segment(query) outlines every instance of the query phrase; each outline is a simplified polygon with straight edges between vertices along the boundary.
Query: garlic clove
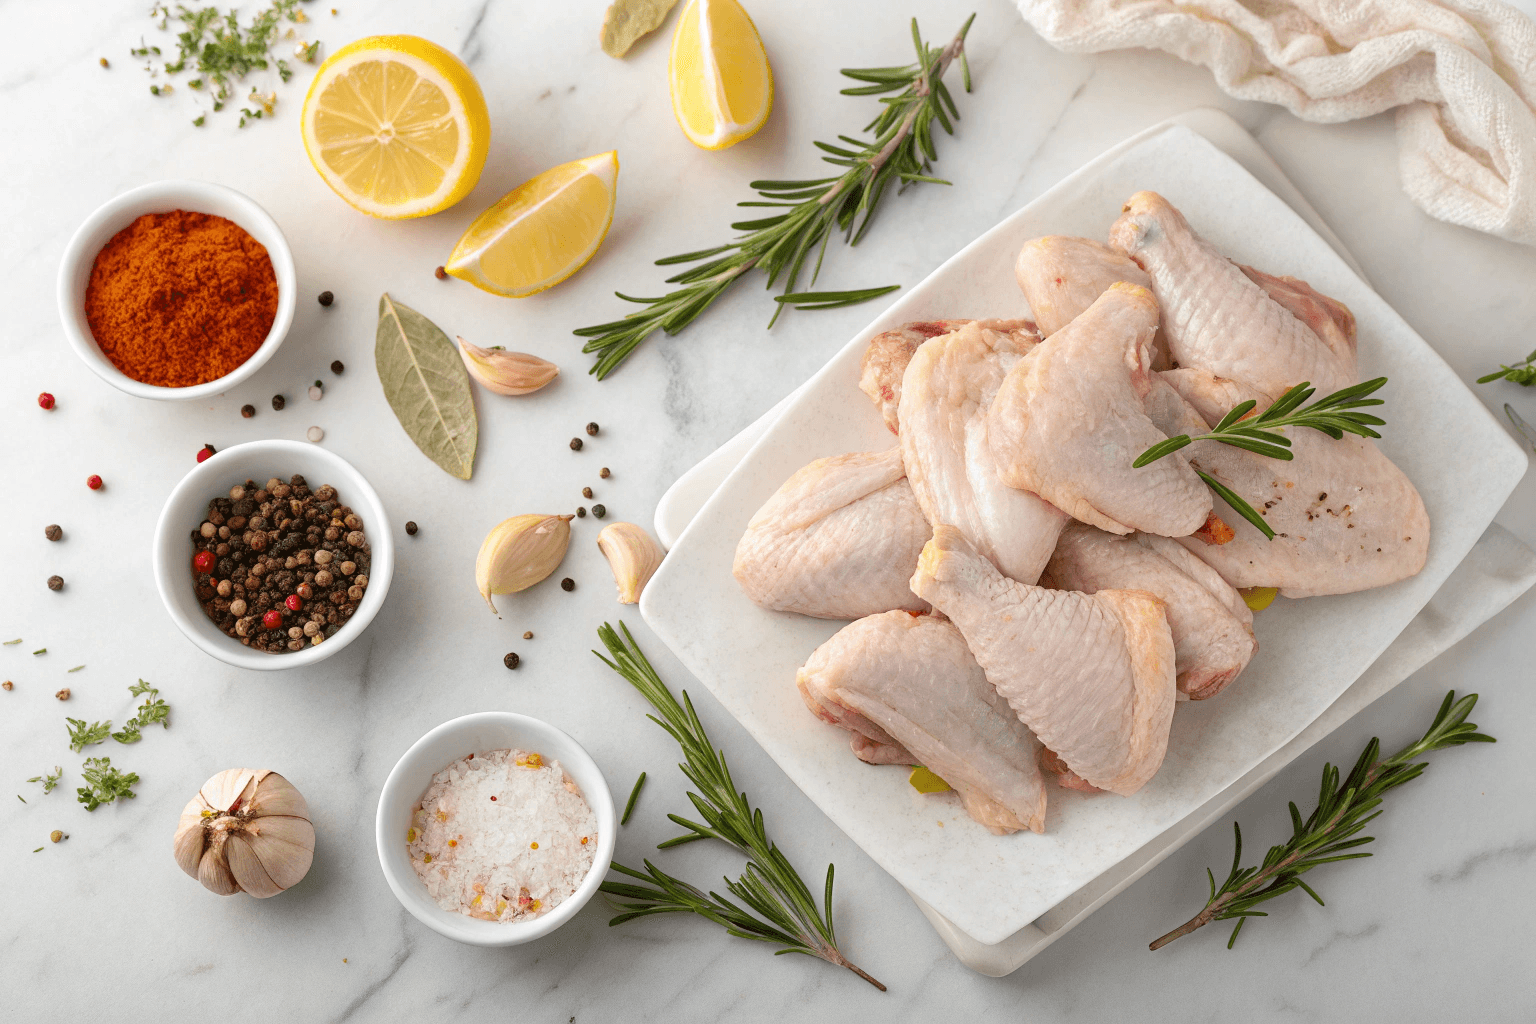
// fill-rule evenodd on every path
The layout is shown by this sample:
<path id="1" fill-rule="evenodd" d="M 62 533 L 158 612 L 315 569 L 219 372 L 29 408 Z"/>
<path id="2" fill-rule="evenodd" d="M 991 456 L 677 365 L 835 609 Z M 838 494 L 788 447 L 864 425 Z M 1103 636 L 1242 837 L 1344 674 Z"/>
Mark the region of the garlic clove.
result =
<path id="1" fill-rule="evenodd" d="M 636 604 L 645 586 L 664 558 L 664 552 L 642 527 L 625 521 L 609 524 L 600 533 L 596 542 L 610 564 L 618 589 L 618 599 L 621 604 Z"/>
<path id="2" fill-rule="evenodd" d="M 495 393 L 512 396 L 528 394 L 544 387 L 558 375 L 559 369 L 555 364 L 530 354 L 476 346 L 458 337 L 460 355 L 469 373 L 484 386 Z"/>
<path id="3" fill-rule="evenodd" d="M 561 563 L 569 544 L 571 516 L 526 514 L 504 520 L 488 533 L 478 554 L 475 569 L 477 587 L 492 611 L 497 612 L 491 595 L 514 593 L 530 587 L 548 577 Z"/>
<path id="4" fill-rule="evenodd" d="M 206 851 L 200 861 L 197 878 L 203 886 L 218 895 L 233 895 L 241 889 L 230 870 L 223 853 L 228 843 L 222 842 L 217 846 Z"/>
<path id="5" fill-rule="evenodd" d="M 251 812 L 261 815 L 288 815 L 308 820 L 309 812 L 306 801 L 296 788 L 283 777 L 275 773 L 266 773 L 259 783 L 250 803 Z"/>
<path id="6" fill-rule="evenodd" d="M 315 834 L 312 824 L 301 817 L 262 817 L 258 824 L 246 834 L 247 842 L 268 875 L 282 890 L 288 888 L 304 878 L 312 864 Z"/>
<path id="7" fill-rule="evenodd" d="M 224 851 L 231 874 L 241 890 L 256 898 L 268 898 L 282 892 L 283 888 L 275 883 L 243 833 L 231 833 L 224 845 Z"/>
<path id="8" fill-rule="evenodd" d="M 199 866 L 203 856 L 205 845 L 202 812 L 203 805 L 200 798 L 194 798 L 183 811 L 174 840 L 174 855 L 177 863 L 185 873 L 194 878 L 199 877 Z"/>

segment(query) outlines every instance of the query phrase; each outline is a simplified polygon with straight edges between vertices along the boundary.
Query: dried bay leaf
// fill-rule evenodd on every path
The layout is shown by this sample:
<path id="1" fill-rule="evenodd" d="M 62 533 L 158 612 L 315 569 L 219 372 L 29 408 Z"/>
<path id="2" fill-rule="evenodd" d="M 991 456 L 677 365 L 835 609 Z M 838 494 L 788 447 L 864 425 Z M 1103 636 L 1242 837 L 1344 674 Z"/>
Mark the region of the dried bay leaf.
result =
<path id="1" fill-rule="evenodd" d="M 467 480 L 471 477 L 478 436 L 478 424 L 467 372 L 455 348 L 444 332 L 420 313 L 394 301 L 386 292 L 380 299 L 375 353 L 376 367 L 385 396 L 404 430 L 420 450 L 451 475 Z"/>
<path id="2" fill-rule="evenodd" d="M 601 32 L 601 44 L 605 53 L 614 58 L 622 57 L 639 39 L 660 27 L 678 0 L 614 0 L 606 12 Z"/>

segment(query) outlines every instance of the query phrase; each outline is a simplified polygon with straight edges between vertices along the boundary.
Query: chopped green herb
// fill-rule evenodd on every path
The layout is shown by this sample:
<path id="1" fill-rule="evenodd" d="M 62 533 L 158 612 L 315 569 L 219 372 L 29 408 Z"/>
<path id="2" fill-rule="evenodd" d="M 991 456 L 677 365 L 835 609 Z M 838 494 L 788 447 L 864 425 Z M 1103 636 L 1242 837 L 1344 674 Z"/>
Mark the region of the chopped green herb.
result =
<path id="1" fill-rule="evenodd" d="M 201 115 L 192 121 L 193 126 L 200 127 L 204 125 L 206 119 L 206 115 Z"/>
<path id="2" fill-rule="evenodd" d="M 46 648 L 41 648 L 31 653 L 35 656 L 42 655 L 47 653 L 47 649 Z"/>
<path id="3" fill-rule="evenodd" d="M 90 786 L 77 788 L 77 800 L 91 812 L 103 804 L 111 803 L 120 798 L 135 798 L 137 794 L 130 788 L 139 782 L 139 776 L 132 772 L 125 774 L 112 766 L 108 757 L 87 759 L 81 775 Z"/>
<path id="4" fill-rule="evenodd" d="M 141 728 L 160 723 L 163 728 L 168 728 L 169 705 L 158 697 L 159 691 L 141 679 L 136 684 L 130 687 L 130 695 L 135 696 L 145 696 L 145 700 L 140 706 L 136 715 L 126 723 L 123 729 L 110 735 L 120 743 L 129 743 L 138 742 L 142 737 Z"/>
<path id="5" fill-rule="evenodd" d="M 26 802 L 24 798 L 19 795 L 21 794 L 17 794 L 19 800 L 25 804 Z"/>
<path id="6" fill-rule="evenodd" d="M 78 672 L 79 671 L 86 667 L 84 664 L 73 667 L 67 670 L 69 674 L 70 673 Z"/>
<path id="7" fill-rule="evenodd" d="M 58 785 L 62 777 L 62 767 L 56 766 L 53 773 L 45 776 L 32 777 L 26 781 L 31 782 L 43 783 L 43 794 L 49 794 Z"/>
<path id="8" fill-rule="evenodd" d="M 82 752 L 85 746 L 102 743 L 110 736 L 112 724 L 110 720 L 103 722 L 98 721 L 87 725 L 84 720 L 69 718 L 65 719 L 69 723 L 70 747 L 74 752 Z"/>
<path id="9" fill-rule="evenodd" d="M 35 852 L 40 852 L 45 848 L 41 846 L 32 851 L 32 852 L 37 853 Z"/>
<path id="10" fill-rule="evenodd" d="M 5 641 L 3 645 L 8 646 L 17 645 L 21 643 L 23 638 L 19 638 L 9 641 Z"/>
<path id="11" fill-rule="evenodd" d="M 173 18 L 182 28 L 177 34 L 177 55 L 157 68 L 147 64 L 146 69 L 171 75 L 190 70 L 198 75 L 186 83 L 192 89 L 208 88 L 216 112 L 233 96 L 235 85 L 253 71 L 275 69 L 281 81 L 287 82 L 293 72 L 286 61 L 270 57 L 271 47 L 277 42 L 281 22 L 300 23 L 309 20 L 299 8 L 300 0 L 272 0 L 269 6 L 255 14 L 245 27 L 240 26 L 236 8 L 222 13 L 218 7 L 190 8 L 179 3 L 174 11 L 166 3 L 156 3 L 150 11 L 160 29 L 167 30 Z M 159 48 L 142 46 L 131 53 L 138 58 L 159 55 Z M 319 43 L 303 44 L 305 60 L 312 59 Z M 262 115 L 246 111 L 241 123 Z M 204 114 L 193 123 L 201 126 Z M 158 94 L 160 86 L 150 87 Z"/>
<path id="12" fill-rule="evenodd" d="M 138 722 L 131 718 L 121 731 L 111 732 L 111 737 L 119 743 L 128 744 L 138 742 L 142 737 Z"/>

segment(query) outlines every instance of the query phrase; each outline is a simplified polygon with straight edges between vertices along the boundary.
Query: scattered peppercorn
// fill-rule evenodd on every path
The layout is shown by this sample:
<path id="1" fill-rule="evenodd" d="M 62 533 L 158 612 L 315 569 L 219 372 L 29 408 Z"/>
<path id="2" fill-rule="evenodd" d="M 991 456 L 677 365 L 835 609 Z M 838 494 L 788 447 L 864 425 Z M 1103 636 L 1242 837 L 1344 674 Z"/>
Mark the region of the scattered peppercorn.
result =
<path id="1" fill-rule="evenodd" d="M 216 449 L 210 444 L 206 444 L 197 452 L 196 460 L 199 464 L 205 461 L 216 453 Z"/>
<path id="2" fill-rule="evenodd" d="M 333 374 L 340 375 L 344 373 L 345 368 L 344 363 L 340 360 L 333 360 L 329 367 L 333 373 Z"/>
<path id="3" fill-rule="evenodd" d="M 414 536 L 418 533 L 419 527 L 414 521 L 407 521 L 405 524 L 405 530 L 408 535 Z"/>
<path id="4" fill-rule="evenodd" d="M 569 446 L 572 451 L 581 451 L 583 447 L 583 441 L 578 437 L 573 437 L 570 442 Z"/>
<path id="5" fill-rule="evenodd" d="M 13 690 L 14 686 L 13 681 L 7 680 L 0 684 L 0 687 L 7 691 Z"/>
<path id="6" fill-rule="evenodd" d="M 52 410 L 56 404 L 54 396 L 50 393 L 46 392 L 41 392 L 38 397 L 38 403 L 41 408 L 45 410 Z"/>
<path id="7" fill-rule="evenodd" d="M 240 413 L 242 417 L 247 419 L 255 417 L 256 411 L 254 405 L 250 404 L 246 404 L 241 407 Z"/>
<path id="8" fill-rule="evenodd" d="M 324 290 L 318 296 L 318 303 L 324 307 L 328 307 L 332 305 L 334 301 L 334 294 L 329 290 Z"/>
<path id="9" fill-rule="evenodd" d="M 66 687 L 56 692 L 55 697 L 61 701 L 66 701 L 70 699 L 71 693 L 70 689 Z"/>
<path id="10" fill-rule="evenodd" d="M 602 467 L 599 471 L 600 478 L 606 479 L 610 477 L 611 473 L 608 467 Z"/>
<path id="11" fill-rule="evenodd" d="M 587 514 L 587 508 L 579 506 L 576 511 L 577 518 L 585 518 Z"/>
<path id="12" fill-rule="evenodd" d="M 593 491 L 591 487 L 583 487 L 582 492 L 583 497 L 589 499 L 593 498 Z"/>
<path id="13" fill-rule="evenodd" d="M 93 490 L 98 490 L 102 488 L 103 484 L 102 478 L 98 475 L 93 474 L 89 476 L 86 482 L 88 487 Z"/>
<path id="14" fill-rule="evenodd" d="M 62 529 L 56 524 L 51 524 L 45 528 L 45 536 L 50 541 L 59 541 L 62 537 Z"/>
<path id="15" fill-rule="evenodd" d="M 285 604 L 288 609 L 294 612 L 298 612 L 302 610 L 303 602 L 299 594 L 295 593 L 288 596 L 285 600 Z"/>
<path id="16" fill-rule="evenodd" d="M 589 436 L 596 436 L 599 432 L 599 426 L 595 421 L 587 423 L 585 430 Z"/>
<path id="17" fill-rule="evenodd" d="M 440 280 L 445 280 L 448 276 L 444 266 L 440 266 L 436 267 L 434 273 L 435 277 Z"/>
<path id="18" fill-rule="evenodd" d="M 100 57 L 99 62 L 100 66 L 104 68 L 109 68 L 110 66 L 108 59 L 104 57 Z"/>
<path id="19" fill-rule="evenodd" d="M 571 578 L 569 577 L 562 579 L 561 584 L 562 589 L 568 592 L 574 591 L 576 586 L 575 581 Z"/>
<path id="20" fill-rule="evenodd" d="M 534 633 L 531 631 L 527 631 L 523 634 L 523 638 L 530 640 L 534 638 Z"/>
<path id="21" fill-rule="evenodd" d="M 62 590 L 64 585 L 63 577 L 57 575 L 51 575 L 46 582 L 49 589 L 56 592 Z"/>
<path id="22" fill-rule="evenodd" d="M 319 443 L 324 437 L 324 430 L 318 426 L 312 426 L 307 429 L 306 436 L 310 442 Z"/>
<path id="23" fill-rule="evenodd" d="M 509 652 L 503 659 L 505 665 L 509 670 L 513 670 L 517 669 L 520 663 L 520 659 L 518 654 L 514 652 Z"/>
<path id="24" fill-rule="evenodd" d="M 193 560 L 193 568 L 196 573 L 211 573 L 215 567 L 217 559 L 214 552 L 210 550 L 203 550 L 196 553 Z"/>
<path id="25" fill-rule="evenodd" d="M 281 394 L 277 394 L 273 396 L 271 401 L 272 407 L 275 411 L 279 411 L 283 409 L 286 402 L 285 397 Z"/>
<path id="26" fill-rule="evenodd" d="M 50 832 L 50 842 L 57 843 L 68 837 L 60 830 L 56 829 Z"/>
<path id="27" fill-rule="evenodd" d="M 595 517 L 600 519 L 606 517 L 606 509 L 604 505 L 600 504 L 597 504 L 592 507 L 592 513 Z"/>

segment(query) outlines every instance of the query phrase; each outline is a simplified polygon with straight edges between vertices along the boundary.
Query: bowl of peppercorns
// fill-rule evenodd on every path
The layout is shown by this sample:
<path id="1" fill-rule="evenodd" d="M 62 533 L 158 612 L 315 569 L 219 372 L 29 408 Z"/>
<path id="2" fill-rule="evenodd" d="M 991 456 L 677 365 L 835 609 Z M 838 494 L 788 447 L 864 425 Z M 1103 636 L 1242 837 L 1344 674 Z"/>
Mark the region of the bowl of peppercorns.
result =
<path id="1" fill-rule="evenodd" d="M 392 575 L 394 555 L 389 522 L 379 498 L 355 467 L 325 449 L 300 442 L 265 439 L 228 448 L 199 463 L 171 492 L 157 524 L 152 557 L 157 587 L 171 617 L 192 642 L 219 660 L 240 667 L 271 671 L 309 665 L 335 654 L 364 630 L 383 604 Z"/>

